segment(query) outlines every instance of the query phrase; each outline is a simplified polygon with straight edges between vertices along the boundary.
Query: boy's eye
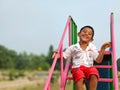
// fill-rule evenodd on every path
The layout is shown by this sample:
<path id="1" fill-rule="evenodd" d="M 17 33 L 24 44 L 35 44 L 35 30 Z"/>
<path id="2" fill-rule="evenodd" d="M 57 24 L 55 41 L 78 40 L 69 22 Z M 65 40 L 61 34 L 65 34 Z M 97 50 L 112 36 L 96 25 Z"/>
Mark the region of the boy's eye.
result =
<path id="1" fill-rule="evenodd" d="M 92 35 L 92 33 L 89 33 L 89 35 Z"/>
<path id="2" fill-rule="evenodd" d="M 89 33 L 87 34 L 92 35 L 92 33 L 90 32 L 88 32 L 84 30 L 83 33 Z"/>
<path id="3" fill-rule="evenodd" d="M 87 33 L 87 31 L 85 30 L 82 32 Z"/>

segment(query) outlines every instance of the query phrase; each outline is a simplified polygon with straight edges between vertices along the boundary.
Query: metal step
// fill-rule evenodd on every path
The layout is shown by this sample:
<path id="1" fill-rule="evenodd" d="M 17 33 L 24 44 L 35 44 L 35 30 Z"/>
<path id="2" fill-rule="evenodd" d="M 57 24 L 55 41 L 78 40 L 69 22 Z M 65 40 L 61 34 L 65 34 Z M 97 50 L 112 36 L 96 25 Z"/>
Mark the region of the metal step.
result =
<path id="1" fill-rule="evenodd" d="M 111 78 L 101 78 L 97 81 L 102 82 L 113 82 L 113 79 Z M 71 77 L 67 77 L 67 80 L 73 80 L 73 78 Z"/>
<path id="2" fill-rule="evenodd" d="M 105 53 L 103 54 L 108 55 L 112 53 L 113 52 L 109 51 L 105 51 Z"/>
<path id="3" fill-rule="evenodd" d="M 109 78 L 101 78 L 100 77 L 99 82 L 113 82 L 113 79 Z"/>
<path id="4" fill-rule="evenodd" d="M 112 68 L 112 65 L 93 65 L 97 68 Z"/>

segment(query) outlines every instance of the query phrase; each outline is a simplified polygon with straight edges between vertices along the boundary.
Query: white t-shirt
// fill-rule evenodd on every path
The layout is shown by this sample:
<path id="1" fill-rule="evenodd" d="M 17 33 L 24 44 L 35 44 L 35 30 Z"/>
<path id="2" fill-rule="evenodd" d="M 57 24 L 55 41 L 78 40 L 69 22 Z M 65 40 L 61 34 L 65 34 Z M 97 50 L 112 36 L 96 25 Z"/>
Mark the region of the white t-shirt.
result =
<path id="1" fill-rule="evenodd" d="M 65 50 L 65 52 L 63 52 L 63 57 L 66 59 L 71 58 L 72 60 L 72 68 L 76 68 L 81 66 L 82 65 L 88 67 L 94 66 L 93 65 L 94 59 L 95 61 L 99 53 L 98 52 L 97 48 L 91 43 L 89 43 L 89 44 L 86 49 L 87 50 L 84 50 L 81 48 L 79 43 L 76 44 L 72 45 Z"/>

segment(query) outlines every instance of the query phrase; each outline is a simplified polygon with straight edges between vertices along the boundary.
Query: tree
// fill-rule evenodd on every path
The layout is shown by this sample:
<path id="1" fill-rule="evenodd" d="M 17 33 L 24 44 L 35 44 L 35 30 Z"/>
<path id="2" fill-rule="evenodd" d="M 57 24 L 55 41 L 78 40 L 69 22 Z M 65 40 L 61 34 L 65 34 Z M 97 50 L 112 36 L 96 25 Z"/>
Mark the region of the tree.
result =
<path id="1" fill-rule="evenodd" d="M 16 69 L 23 70 L 21 69 L 26 69 L 26 68 L 28 65 L 28 61 L 29 57 L 26 52 L 22 52 L 24 53 L 20 53 L 17 58 L 16 63 Z"/>
<path id="2" fill-rule="evenodd" d="M 43 70 L 48 70 L 50 68 L 50 64 L 47 62 L 46 61 L 46 56 L 42 54 L 41 56 L 40 54 L 40 66 L 42 69 Z"/>
<path id="3" fill-rule="evenodd" d="M 50 45 L 49 50 L 47 55 L 47 59 L 46 59 L 49 64 L 52 65 L 53 60 L 52 59 L 53 51 L 54 53 L 53 45 Z"/>
<path id="4" fill-rule="evenodd" d="M 120 70 L 120 58 L 118 58 L 117 62 L 117 66 L 119 72 Z"/>
<path id="5" fill-rule="evenodd" d="M 4 69 L 8 69 L 13 68 L 15 67 L 15 63 L 14 63 L 16 59 L 17 55 L 17 54 L 14 50 L 10 50 L 5 47 L 1 45 L 0 46 L 0 68 Z"/>

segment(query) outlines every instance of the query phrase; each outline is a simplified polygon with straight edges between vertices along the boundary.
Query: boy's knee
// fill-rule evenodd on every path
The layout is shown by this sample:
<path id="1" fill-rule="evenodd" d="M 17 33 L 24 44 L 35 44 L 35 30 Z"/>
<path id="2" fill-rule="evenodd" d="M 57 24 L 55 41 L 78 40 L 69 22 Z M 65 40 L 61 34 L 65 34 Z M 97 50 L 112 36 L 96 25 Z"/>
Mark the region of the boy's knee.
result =
<path id="1" fill-rule="evenodd" d="M 97 76 L 93 74 L 93 75 L 90 76 L 90 80 L 96 80 L 97 82 L 98 78 Z"/>
<path id="2" fill-rule="evenodd" d="M 82 84 L 84 84 L 84 80 L 85 82 L 84 78 L 80 78 L 77 82 L 77 83 Z"/>

